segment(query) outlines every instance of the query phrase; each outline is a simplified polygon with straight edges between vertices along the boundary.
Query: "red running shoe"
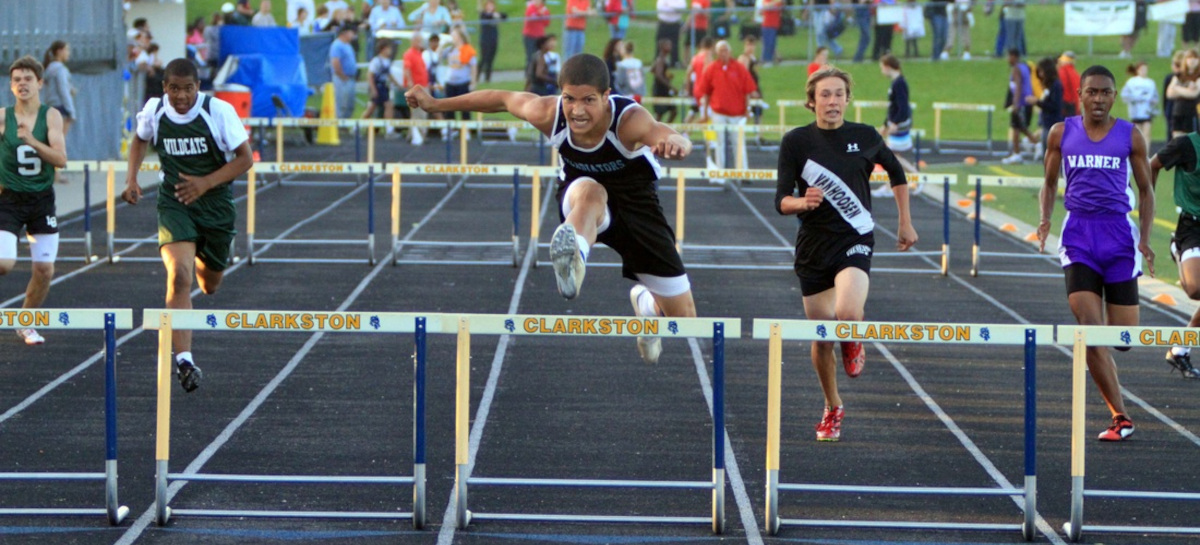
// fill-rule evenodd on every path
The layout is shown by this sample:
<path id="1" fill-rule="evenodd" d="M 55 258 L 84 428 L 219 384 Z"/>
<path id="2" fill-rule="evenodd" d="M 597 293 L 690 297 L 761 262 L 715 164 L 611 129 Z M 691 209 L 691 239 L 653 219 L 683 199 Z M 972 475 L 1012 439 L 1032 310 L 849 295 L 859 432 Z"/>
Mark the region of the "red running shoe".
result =
<path id="1" fill-rule="evenodd" d="M 845 413 L 844 408 L 840 406 L 835 408 L 826 408 L 821 421 L 816 427 L 816 436 L 818 441 L 833 442 L 839 441 L 842 421 Z"/>
<path id="2" fill-rule="evenodd" d="M 1123 414 L 1118 414 L 1113 417 L 1113 424 L 1106 430 L 1099 435 L 1098 439 L 1101 441 L 1122 441 L 1132 435 L 1135 429 L 1132 421 Z"/>
<path id="3" fill-rule="evenodd" d="M 841 346 L 843 363 L 846 374 L 852 378 L 858 377 L 862 372 L 865 366 L 865 352 L 861 342 L 842 342 Z"/>

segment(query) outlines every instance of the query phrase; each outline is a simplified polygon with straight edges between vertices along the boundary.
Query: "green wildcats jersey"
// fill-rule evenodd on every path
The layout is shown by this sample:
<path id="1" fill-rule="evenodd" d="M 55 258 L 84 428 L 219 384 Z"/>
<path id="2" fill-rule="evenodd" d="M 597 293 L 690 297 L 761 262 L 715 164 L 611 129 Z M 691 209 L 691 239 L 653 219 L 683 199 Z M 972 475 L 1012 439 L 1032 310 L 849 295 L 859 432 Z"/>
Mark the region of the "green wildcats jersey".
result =
<path id="1" fill-rule="evenodd" d="M 196 176 L 204 176 L 216 171 L 229 162 L 228 154 L 218 145 L 214 117 L 212 113 L 212 98 L 203 94 L 198 100 L 199 110 L 192 120 L 180 123 L 171 119 L 166 110 L 170 107 L 165 99 L 160 101 L 153 115 L 155 126 L 153 144 L 158 154 L 162 173 L 160 195 L 174 195 L 174 185 L 181 173 Z M 229 193 L 228 183 L 224 183 L 210 190 L 205 196 L 216 193 Z"/>
<path id="2" fill-rule="evenodd" d="M 8 107 L 5 116 L 5 133 L 0 142 L 0 184 L 5 191 L 28 192 L 42 192 L 52 188 L 55 177 L 55 168 L 42 160 L 35 149 L 18 138 L 18 125 L 15 107 Z M 48 145 L 47 113 L 50 108 L 43 103 L 38 110 L 32 134 L 35 139 Z"/>

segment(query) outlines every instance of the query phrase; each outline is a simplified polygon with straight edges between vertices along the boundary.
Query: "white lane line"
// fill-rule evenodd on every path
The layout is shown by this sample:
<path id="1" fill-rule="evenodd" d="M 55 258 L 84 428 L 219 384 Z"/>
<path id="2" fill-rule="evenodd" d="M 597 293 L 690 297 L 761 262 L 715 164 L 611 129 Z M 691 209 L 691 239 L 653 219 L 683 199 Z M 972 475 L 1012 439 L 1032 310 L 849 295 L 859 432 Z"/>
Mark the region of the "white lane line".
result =
<path id="1" fill-rule="evenodd" d="M 470 430 L 468 444 L 468 462 L 463 479 L 469 479 L 474 467 L 476 458 L 498 384 L 500 374 L 511 337 L 503 334 L 499 340 L 497 348 L 491 364 L 485 387 Z M 508 309 L 508 314 L 515 314 L 519 307 L 524 285 L 530 269 L 537 256 L 537 241 L 531 241 L 518 276 Z M 438 545 L 452 545 L 456 529 L 456 516 L 457 490 L 452 490 L 443 517 L 437 540 Z M 543 200 L 538 220 L 540 225 L 545 218 L 553 191 L 546 191 Z"/>
<path id="2" fill-rule="evenodd" d="M 726 428 L 725 435 L 725 448 L 726 472 L 731 484 L 735 500 L 746 535 L 747 542 L 752 545 L 763 545 L 763 539 L 759 531 L 748 492 L 737 462 L 736 454 L 733 450 L 731 438 Z M 696 338 L 689 338 L 688 342 L 704 396 L 712 416 L 713 409 L 713 394 L 712 385 L 705 366 L 704 356 Z"/>
<path id="3" fill-rule="evenodd" d="M 183 471 L 190 473 L 198 472 L 211 458 L 255 412 L 261 405 L 292 372 L 323 336 L 324 331 L 313 334 L 287 364 L 251 401 L 241 412 Z M 148 527 L 155 520 L 156 508 L 153 504 L 141 514 L 115 545 L 131 545 Z M 337 312 L 345 310 L 357 299 L 370 283 L 385 267 L 390 266 L 391 251 L 383 258 L 338 307 Z M 454 186 L 422 219 L 406 236 L 406 240 L 416 234 L 449 200 L 461 187 L 461 183 Z M 167 496 L 168 503 L 187 483 L 186 481 L 175 481 L 168 487 Z M 326 213 L 341 202 L 365 188 L 365 184 L 317 214 Z M 298 224 L 276 238 L 281 238 L 298 228 L 302 224 Z"/>

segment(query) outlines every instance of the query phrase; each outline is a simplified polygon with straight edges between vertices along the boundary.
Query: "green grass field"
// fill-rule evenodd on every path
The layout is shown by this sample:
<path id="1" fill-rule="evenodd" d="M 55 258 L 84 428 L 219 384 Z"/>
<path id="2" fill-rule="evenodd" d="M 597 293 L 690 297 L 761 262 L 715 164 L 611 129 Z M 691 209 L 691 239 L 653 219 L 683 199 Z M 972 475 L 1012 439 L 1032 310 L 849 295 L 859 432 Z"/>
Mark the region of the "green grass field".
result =
<path id="1" fill-rule="evenodd" d="M 981 6 L 975 6 L 976 25 L 972 30 L 974 60 L 931 63 L 928 58 L 902 59 L 913 102 L 917 103 L 915 126 L 933 134 L 934 116 L 930 105 L 935 102 L 994 104 L 997 108 L 994 130 L 998 145 L 1003 146 L 1007 124 L 1002 109 L 1009 71 L 1006 61 L 990 57 L 998 26 L 995 16 L 984 16 Z M 1029 6 L 1026 31 L 1030 60 L 1057 55 L 1067 49 L 1076 51 L 1079 72 L 1093 64 L 1105 64 L 1118 76 L 1118 87 L 1124 83 L 1126 61 L 1115 58 L 1120 48 L 1120 37 L 1096 37 L 1089 48 L 1088 38 L 1063 36 L 1063 8 L 1056 4 Z M 848 61 L 858 41 L 857 27 L 849 27 L 838 42 L 848 50 L 839 66 L 854 75 L 854 97 L 860 100 L 885 101 L 888 82 L 873 61 L 856 64 Z M 1172 198 L 1172 175 L 1165 173 L 1157 192 L 1157 218 L 1153 236 L 1158 276 L 1174 284 L 1178 275 L 1166 252 L 1169 231 L 1173 230 L 1176 216 Z M 786 62 L 779 66 L 763 66 L 760 72 L 763 95 L 772 105 L 776 99 L 803 99 L 804 63 Z M 991 206 L 1035 226 L 1038 220 L 1037 190 L 994 188 L 985 191 L 998 196 Z M 942 135 L 943 139 L 984 140 L 986 133 L 984 113 L 948 112 L 943 115 Z M 496 62 L 497 70 L 520 70 L 524 52 L 519 40 L 520 23 L 509 23 L 501 28 L 501 45 Z M 999 166 L 983 164 L 971 167 L 961 165 L 933 165 L 929 171 L 970 174 L 1041 176 L 1041 165 Z M 1156 24 L 1152 24 L 1134 49 L 1134 57 L 1150 62 L 1152 78 L 1159 80 L 1168 71 L 1169 61 L 1154 57 Z M 784 61 L 807 61 L 811 46 L 809 33 L 802 25 L 795 36 L 780 38 L 778 49 Z M 654 31 L 652 14 L 635 21 L 629 33 L 643 62 L 650 64 Z M 590 20 L 586 52 L 600 54 L 609 34 L 603 21 L 597 17 Z M 187 0 L 188 20 L 217 12 L 224 0 Z M 812 122 L 812 114 L 801 108 L 789 108 L 785 116 L 788 126 Z M 519 0 L 500 1 L 499 9 L 513 17 L 522 17 L 525 4 Z M 864 109 L 863 122 L 878 123 L 883 116 L 882 110 Z M 477 7 L 473 1 L 460 3 L 467 21 L 476 19 Z M 277 0 L 272 7 L 277 20 L 285 22 L 285 1 Z M 778 109 L 773 106 L 765 115 L 765 123 L 778 123 Z M 524 86 L 516 82 L 494 83 L 490 87 L 514 90 Z M 930 35 L 920 41 L 921 53 L 928 54 L 932 42 Z M 1062 204 L 1055 209 L 1054 229 L 1061 227 Z M 555 21 L 549 31 L 561 34 L 561 23 Z M 1114 111 L 1118 116 L 1125 116 L 1124 104 L 1118 104 Z M 421 4 L 411 1 L 405 2 L 406 13 Z M 562 14 L 563 6 L 554 4 L 551 13 Z M 1161 122 L 1156 121 L 1154 136 L 1162 134 Z M 902 49 L 903 40 L 897 36 L 893 45 Z M 675 70 L 676 81 L 682 81 L 683 70 Z M 642 1 L 640 9 L 649 9 L 649 2 Z M 362 2 L 350 0 L 351 6 L 358 7 Z M 965 184 L 957 188 L 966 194 Z M 319 95 L 313 103 L 319 107 Z"/>

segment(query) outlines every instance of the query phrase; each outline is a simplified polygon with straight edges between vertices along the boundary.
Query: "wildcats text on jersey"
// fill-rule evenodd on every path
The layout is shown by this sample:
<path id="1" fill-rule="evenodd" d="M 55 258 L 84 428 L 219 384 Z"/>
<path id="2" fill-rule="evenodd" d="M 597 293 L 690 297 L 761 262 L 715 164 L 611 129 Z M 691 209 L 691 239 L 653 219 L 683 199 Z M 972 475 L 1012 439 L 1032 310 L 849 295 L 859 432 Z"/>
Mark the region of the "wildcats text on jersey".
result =
<path id="1" fill-rule="evenodd" d="M 163 146 L 168 154 L 175 156 L 200 155 L 208 153 L 208 148 L 207 139 L 203 137 L 187 137 L 183 138 L 163 138 Z"/>

